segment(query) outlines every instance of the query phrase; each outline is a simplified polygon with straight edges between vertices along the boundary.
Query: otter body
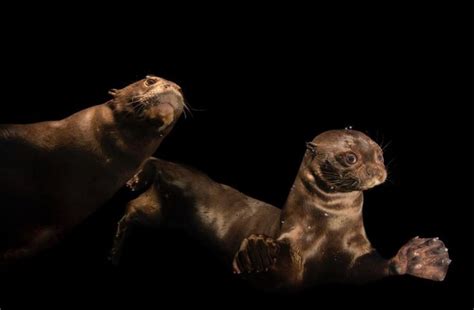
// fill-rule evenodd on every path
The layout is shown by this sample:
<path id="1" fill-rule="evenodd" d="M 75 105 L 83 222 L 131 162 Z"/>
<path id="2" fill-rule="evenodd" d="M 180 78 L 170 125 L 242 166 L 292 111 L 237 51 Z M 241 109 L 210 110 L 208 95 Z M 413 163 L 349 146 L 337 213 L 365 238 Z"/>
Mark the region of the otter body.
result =
<path id="1" fill-rule="evenodd" d="M 282 212 L 280 235 L 276 238 L 280 251 L 273 257 L 275 262 L 271 266 L 261 263 L 265 260 L 255 260 L 250 252 L 268 253 L 257 248 L 251 243 L 244 241 L 234 260 L 234 270 L 238 273 L 254 273 L 269 268 L 268 279 L 276 279 L 265 284 L 275 287 L 303 287 L 317 283 L 339 282 L 348 283 L 359 283 L 378 279 L 386 276 L 407 274 L 436 281 L 443 281 L 450 262 L 447 249 L 439 238 L 414 238 L 404 245 L 392 259 L 383 259 L 370 244 L 365 232 L 362 213 L 363 201 L 363 192 L 384 182 L 387 175 L 384 164 L 382 150 L 378 145 L 363 133 L 353 130 L 331 130 L 323 133 L 307 144 L 308 148 L 295 181 Z M 266 247 L 273 247 L 273 239 Z"/>
<path id="2" fill-rule="evenodd" d="M 106 103 L 83 110 L 62 120 L 23 125 L 0 125 L 0 195 L 2 199 L 0 205 L 0 264 L 32 256 L 43 249 L 52 246 L 61 235 L 79 223 L 107 200 L 134 175 L 142 164 L 156 149 L 175 123 L 183 109 L 183 99 L 178 86 L 173 83 L 157 77 L 149 76 L 122 89 L 112 91 L 114 98 Z"/>
<path id="3" fill-rule="evenodd" d="M 252 234 L 262 234 L 277 237 L 279 228 L 280 209 L 258 200 L 245 195 L 229 186 L 215 182 L 206 175 L 196 170 L 177 164 L 154 158 L 147 161 L 142 170 L 137 176 L 137 184 L 151 180 L 150 187 L 135 199 L 129 202 L 126 209 L 126 213 L 119 224 L 112 257 L 114 263 L 118 263 L 120 258 L 124 241 L 134 225 L 185 230 L 190 236 L 207 245 L 221 257 L 225 263 L 230 264 L 243 239 Z"/>
<path id="4" fill-rule="evenodd" d="M 263 289 L 298 288 L 317 283 L 340 282 L 363 282 L 391 275 L 408 274 L 437 281 L 444 280 L 450 261 L 444 243 L 436 238 L 414 238 L 401 248 L 397 255 L 389 260 L 381 258 L 371 245 L 365 233 L 362 214 L 363 192 L 384 182 L 387 176 L 381 148 L 363 133 L 352 130 L 335 130 L 323 133 L 307 144 L 308 148 L 283 210 L 248 197 L 224 185 L 216 183 L 203 174 L 173 163 L 152 159 L 136 177 L 137 183 L 152 183 L 146 191 L 128 204 L 126 214 L 119 223 L 116 241 L 112 254 L 114 262 L 118 262 L 125 237 L 132 225 L 167 226 L 186 230 L 196 238 L 222 253 L 226 260 L 233 256 L 232 264 L 233 272 L 244 276 Z"/>

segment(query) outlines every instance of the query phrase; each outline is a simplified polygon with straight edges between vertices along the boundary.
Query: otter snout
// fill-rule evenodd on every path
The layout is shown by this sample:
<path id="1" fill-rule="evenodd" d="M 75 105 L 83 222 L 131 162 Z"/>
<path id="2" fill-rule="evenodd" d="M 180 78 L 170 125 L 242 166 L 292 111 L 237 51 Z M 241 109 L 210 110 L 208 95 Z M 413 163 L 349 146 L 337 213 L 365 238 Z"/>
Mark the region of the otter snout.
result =
<path id="1" fill-rule="evenodd" d="M 161 130 L 172 123 L 181 113 L 184 106 L 184 97 L 181 88 L 175 83 L 159 77 L 153 76 L 147 76 L 143 83 L 146 87 L 145 93 L 141 97 L 140 104 L 144 106 L 140 111 L 150 120 L 158 124 L 163 125 L 158 129 Z"/>
<path id="2" fill-rule="evenodd" d="M 372 187 L 373 186 L 383 183 L 386 179 L 387 177 L 387 173 L 385 167 L 380 165 L 368 165 L 365 170 L 365 173 L 368 180 L 370 180 L 369 183 L 373 183 Z"/>

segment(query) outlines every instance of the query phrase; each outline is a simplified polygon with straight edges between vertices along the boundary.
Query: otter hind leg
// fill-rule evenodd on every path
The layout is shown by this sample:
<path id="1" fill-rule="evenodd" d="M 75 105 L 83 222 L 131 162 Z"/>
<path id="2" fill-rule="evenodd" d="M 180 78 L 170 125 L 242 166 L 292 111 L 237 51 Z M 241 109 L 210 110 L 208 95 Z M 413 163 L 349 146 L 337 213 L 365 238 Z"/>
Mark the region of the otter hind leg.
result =
<path id="1" fill-rule="evenodd" d="M 114 239 L 113 246 L 110 252 L 109 259 L 112 263 L 112 264 L 117 266 L 119 264 L 122 253 L 123 245 L 125 241 L 127 234 L 127 230 L 129 230 L 132 224 L 128 219 L 128 215 L 124 215 L 119 221 L 117 225 L 117 230 Z"/>
<path id="2" fill-rule="evenodd" d="M 141 169 L 127 182 L 123 188 L 132 199 L 128 204 L 125 215 L 120 220 L 117 225 L 117 229 L 112 248 L 110 252 L 109 259 L 113 265 L 119 265 L 122 256 L 123 248 L 129 235 L 132 233 L 134 226 L 158 226 L 160 215 L 160 200 L 158 187 L 156 183 L 156 168 L 154 164 L 154 160 L 147 160 Z"/>
<path id="3" fill-rule="evenodd" d="M 31 238 L 29 242 L 24 245 L 19 247 L 6 250 L 0 257 L 0 262 L 3 264 L 8 264 L 13 263 L 30 258 L 35 256 L 41 252 L 50 248 L 57 244 L 61 238 L 61 235 L 58 229 L 51 227 L 43 227 L 36 230 L 35 235 Z"/>

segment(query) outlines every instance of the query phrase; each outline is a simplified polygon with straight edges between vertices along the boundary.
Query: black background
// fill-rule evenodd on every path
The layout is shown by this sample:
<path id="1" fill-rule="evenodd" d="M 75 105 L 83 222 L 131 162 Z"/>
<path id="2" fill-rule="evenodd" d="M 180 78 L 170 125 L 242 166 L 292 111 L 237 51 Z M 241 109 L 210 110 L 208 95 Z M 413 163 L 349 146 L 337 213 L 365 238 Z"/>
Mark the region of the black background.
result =
<path id="1" fill-rule="evenodd" d="M 117 197 L 75 230 L 62 244 L 19 272 L 1 274 L 0 309 L 83 305 L 91 309 L 97 305 L 158 308 L 171 301 L 175 307 L 190 302 L 196 306 L 237 306 L 250 308 L 254 305 L 308 307 L 328 308 L 339 304 L 356 305 L 374 304 L 384 307 L 396 303 L 409 307 L 413 304 L 440 306 L 460 303 L 468 308 L 472 303 L 472 105 L 470 98 L 470 69 L 469 38 L 460 33 L 462 13 L 433 5 L 429 7 L 354 7 L 270 10 L 214 8 L 222 11 L 206 15 L 194 12 L 192 20 L 181 16 L 179 9 L 151 11 L 142 19 L 143 12 L 120 16 L 110 12 L 93 16 L 89 10 L 75 17 L 59 14 L 54 18 L 38 17 L 5 24 L 2 30 L 2 97 L 0 123 L 25 123 L 62 118 L 84 108 L 108 100 L 107 89 L 122 87 L 151 73 L 171 80 L 181 85 L 190 105 L 197 110 L 192 118 L 182 119 L 157 152 L 157 156 L 196 167 L 218 181 L 232 186 L 253 197 L 282 207 L 295 176 L 305 149 L 305 141 L 326 130 L 349 126 L 367 133 L 379 143 L 390 143 L 385 152 L 390 174 L 388 182 L 366 193 L 364 212 L 367 233 L 374 246 L 387 258 L 395 254 L 401 245 L 413 236 L 439 237 L 446 243 L 453 261 L 445 281 L 440 283 L 407 277 L 392 278 L 361 287 L 343 286 L 318 287 L 296 295 L 271 295 L 253 291 L 232 277 L 228 266 L 222 266 L 201 246 L 179 233 L 159 235 L 149 231 L 138 231 L 127 251 L 124 266 L 118 269 L 111 266 L 106 259 L 117 221 L 123 210 L 123 198 Z"/>

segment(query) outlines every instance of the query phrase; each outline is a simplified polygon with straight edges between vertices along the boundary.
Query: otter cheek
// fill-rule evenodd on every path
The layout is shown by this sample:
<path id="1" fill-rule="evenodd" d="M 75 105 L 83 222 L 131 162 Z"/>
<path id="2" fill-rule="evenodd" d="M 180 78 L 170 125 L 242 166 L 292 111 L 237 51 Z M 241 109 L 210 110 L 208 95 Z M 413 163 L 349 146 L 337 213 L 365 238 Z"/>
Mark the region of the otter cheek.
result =
<path id="1" fill-rule="evenodd" d="M 150 107 L 148 113 L 148 117 L 152 120 L 160 120 L 163 124 L 163 125 L 167 126 L 173 122 L 174 118 L 174 109 L 170 104 L 166 103 L 162 103 L 155 106 Z"/>

